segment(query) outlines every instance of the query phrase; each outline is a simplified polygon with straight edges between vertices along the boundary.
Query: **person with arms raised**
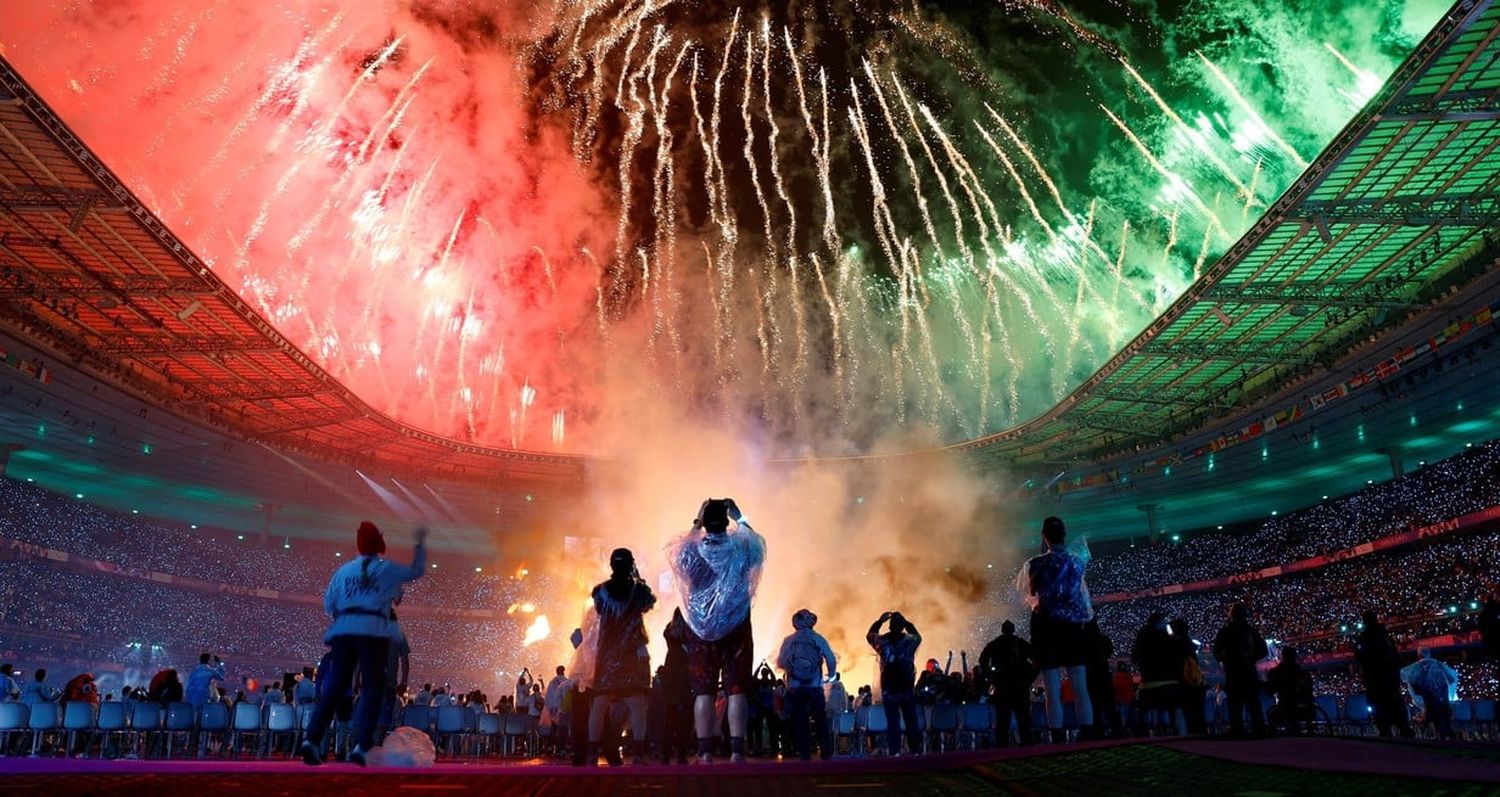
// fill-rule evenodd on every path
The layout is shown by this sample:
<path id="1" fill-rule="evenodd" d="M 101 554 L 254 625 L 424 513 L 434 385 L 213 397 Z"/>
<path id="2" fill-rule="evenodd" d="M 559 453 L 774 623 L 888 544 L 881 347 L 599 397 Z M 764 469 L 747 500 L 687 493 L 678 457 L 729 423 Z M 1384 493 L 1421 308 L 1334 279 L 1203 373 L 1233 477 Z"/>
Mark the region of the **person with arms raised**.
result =
<path id="1" fill-rule="evenodd" d="M 681 596 L 684 616 L 688 627 L 685 640 L 693 692 L 695 696 L 694 713 L 699 763 L 710 763 L 715 723 L 715 696 L 721 687 L 727 695 L 727 710 L 732 762 L 743 762 L 749 715 L 747 692 L 752 689 L 754 645 L 751 626 L 751 608 L 766 556 L 766 544 L 732 498 L 704 500 L 692 529 L 669 544 L 668 559 Z"/>
<path id="2" fill-rule="evenodd" d="M 322 743 L 339 697 L 350 694 L 357 670 L 362 684 L 353 715 L 355 745 L 347 759 L 362 767 L 370 750 L 384 695 L 388 652 L 398 632 L 392 613 L 392 604 L 401 592 L 402 585 L 423 576 L 425 570 L 427 529 L 418 527 L 412 564 L 404 566 L 382 557 L 387 545 L 375 524 L 365 521 L 357 529 L 357 549 L 360 556 L 336 569 L 324 594 L 324 609 L 333 618 L 323 642 L 331 647 L 326 690 L 321 690 L 300 751 L 305 764 L 322 764 Z"/>

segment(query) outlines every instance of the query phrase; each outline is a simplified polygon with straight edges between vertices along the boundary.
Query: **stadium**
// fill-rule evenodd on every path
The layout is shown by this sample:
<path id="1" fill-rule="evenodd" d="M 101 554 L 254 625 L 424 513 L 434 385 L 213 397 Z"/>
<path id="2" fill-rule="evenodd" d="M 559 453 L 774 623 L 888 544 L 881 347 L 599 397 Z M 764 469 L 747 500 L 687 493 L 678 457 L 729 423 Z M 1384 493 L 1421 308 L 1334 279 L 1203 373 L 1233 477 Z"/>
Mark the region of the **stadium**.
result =
<path id="1" fill-rule="evenodd" d="M 0 7 L 0 619 L 0 769 L 9 788 L 88 794 L 173 790 L 689 790 L 1013 794 L 1494 790 L 1500 787 L 1500 336 L 1500 8 L 1485 0 L 1305 4 L 1016 2 L 722 3 L 618 0 L 524 4 L 399 0 L 268 4 L 137 0 Z"/>

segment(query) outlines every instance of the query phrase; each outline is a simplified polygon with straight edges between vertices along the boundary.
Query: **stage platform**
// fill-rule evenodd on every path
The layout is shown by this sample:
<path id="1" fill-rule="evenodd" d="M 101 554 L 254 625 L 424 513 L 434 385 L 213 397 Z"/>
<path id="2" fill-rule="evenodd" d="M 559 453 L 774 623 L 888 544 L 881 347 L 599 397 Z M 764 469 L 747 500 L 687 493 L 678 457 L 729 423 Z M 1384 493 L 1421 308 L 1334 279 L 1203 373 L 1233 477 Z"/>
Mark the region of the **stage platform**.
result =
<path id="1" fill-rule="evenodd" d="M 314 769 L 292 761 L 109 761 L 50 758 L 0 758 L 0 794 L 46 797 L 114 794 L 175 795 L 275 795 L 490 794 L 504 797 L 689 795 L 693 797 L 779 797 L 804 794 L 831 797 L 1010 795 L 1315 795 L 1500 795 L 1500 747 L 1492 744 L 1449 744 L 1310 737 L 1237 741 L 1214 739 L 1144 740 L 967 752 L 904 758 L 837 759 L 829 762 L 753 762 L 741 765 L 576 768 L 538 760 L 492 763 L 444 762 L 426 770 L 363 768 L 333 762 Z"/>

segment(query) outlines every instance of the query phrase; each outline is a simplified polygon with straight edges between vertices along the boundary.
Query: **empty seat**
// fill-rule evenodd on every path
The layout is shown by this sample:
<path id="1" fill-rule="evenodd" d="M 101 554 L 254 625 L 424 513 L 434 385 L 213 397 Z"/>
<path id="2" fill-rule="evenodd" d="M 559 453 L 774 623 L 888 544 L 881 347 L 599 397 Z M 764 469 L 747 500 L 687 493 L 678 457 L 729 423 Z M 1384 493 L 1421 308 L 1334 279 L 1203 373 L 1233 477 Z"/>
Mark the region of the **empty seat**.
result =
<path id="1" fill-rule="evenodd" d="M 416 728 L 426 733 L 430 733 L 432 723 L 431 710 L 429 706 L 412 705 L 407 707 L 403 713 L 402 726 Z"/>
<path id="2" fill-rule="evenodd" d="M 516 741 L 521 741 L 525 746 L 526 751 L 530 753 L 530 735 L 534 727 L 528 714 L 503 714 L 502 730 L 504 747 L 502 753 L 514 752 Z"/>
<path id="3" fill-rule="evenodd" d="M 947 704 L 933 706 L 929 728 L 932 735 L 936 739 L 939 751 L 945 750 L 949 739 L 955 737 L 962 721 L 961 706 Z"/>
<path id="4" fill-rule="evenodd" d="M 1332 695 L 1319 695 L 1315 697 L 1316 717 L 1317 722 L 1326 726 L 1330 726 L 1338 722 L 1340 715 L 1340 710 L 1336 696 Z"/>
<path id="5" fill-rule="evenodd" d="M 288 750 L 292 751 L 300 729 L 297 721 L 296 708 L 292 705 L 284 703 L 270 703 L 266 710 L 266 744 L 268 752 L 274 751 L 275 742 L 278 736 L 285 738 L 288 742 Z"/>
<path id="6" fill-rule="evenodd" d="M 27 705 L 17 702 L 0 702 L 0 750 L 9 750 L 10 738 L 12 733 L 24 731 L 27 726 L 28 714 Z"/>
<path id="7" fill-rule="evenodd" d="M 452 742 L 454 736 L 458 736 L 461 747 L 466 734 L 466 716 L 469 712 L 466 707 L 453 705 L 455 706 L 442 706 L 438 708 L 435 727 L 436 742 L 440 745 L 445 741 Z"/>
<path id="8" fill-rule="evenodd" d="M 57 730 L 62 727 L 62 714 L 59 704 L 53 703 L 36 703 L 31 705 L 27 720 L 27 728 L 31 731 L 33 738 L 31 752 L 34 756 L 40 748 L 41 740 L 47 732 Z"/>
<path id="9" fill-rule="evenodd" d="M 968 704 L 963 707 L 962 724 L 962 731 L 969 735 L 971 749 L 979 745 L 980 739 L 984 739 L 986 745 L 991 743 L 995 734 L 995 722 L 996 714 L 993 706 L 988 704 Z"/>
<path id="10" fill-rule="evenodd" d="M 63 704 L 62 710 L 63 714 L 62 721 L 63 729 L 67 731 L 67 750 L 70 755 L 76 748 L 76 740 L 79 733 L 83 733 L 85 740 L 85 753 L 90 744 L 96 725 L 96 708 L 93 704 L 82 701 L 70 701 Z"/>
<path id="11" fill-rule="evenodd" d="M 191 704 L 184 702 L 173 702 L 166 707 L 163 731 L 165 739 L 165 755 L 171 759 L 175 739 L 181 734 L 186 749 L 197 726 L 197 712 Z"/>
<path id="12" fill-rule="evenodd" d="M 211 702 L 203 705 L 200 711 L 198 719 L 199 736 L 198 755 L 201 759 L 206 751 L 210 735 L 218 735 L 221 740 L 226 736 L 230 727 L 230 712 L 228 707 L 218 702 Z"/>
<path id="13" fill-rule="evenodd" d="M 865 715 L 863 729 L 863 736 L 871 747 L 886 744 L 886 736 L 888 728 L 887 718 L 883 706 L 873 706 L 865 709 Z"/>
<path id="14" fill-rule="evenodd" d="M 230 744 L 232 754 L 237 754 L 242 751 L 246 733 L 257 738 L 256 754 L 259 758 L 261 746 L 258 739 L 264 729 L 263 714 L 259 705 L 246 702 L 242 702 L 235 705 L 234 709 L 232 727 L 233 731 Z"/>
<path id="15" fill-rule="evenodd" d="M 104 756 L 110 743 L 110 735 L 116 733 L 123 734 L 128 731 L 128 718 L 127 705 L 118 701 L 108 701 L 100 704 L 95 724 L 95 728 L 100 735 L 100 756 Z"/>

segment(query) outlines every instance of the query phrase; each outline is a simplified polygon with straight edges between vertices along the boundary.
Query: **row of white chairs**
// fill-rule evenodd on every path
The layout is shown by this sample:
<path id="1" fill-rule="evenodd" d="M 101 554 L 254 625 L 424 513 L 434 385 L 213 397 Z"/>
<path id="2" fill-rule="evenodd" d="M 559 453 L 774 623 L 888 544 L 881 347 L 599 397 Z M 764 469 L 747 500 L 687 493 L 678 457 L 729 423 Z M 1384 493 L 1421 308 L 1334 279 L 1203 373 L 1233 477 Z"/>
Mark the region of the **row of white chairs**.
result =
<path id="1" fill-rule="evenodd" d="M 159 753 L 169 758 L 174 755 L 180 738 L 184 752 L 194 749 L 201 758 L 215 740 L 222 742 L 221 751 L 234 755 L 246 750 L 246 740 L 254 739 L 256 757 L 265 757 L 277 737 L 288 739 L 293 750 L 300 741 L 310 718 L 312 705 L 238 703 L 232 709 L 219 703 L 208 703 L 200 709 L 179 701 L 163 707 L 155 703 L 110 701 L 97 704 L 79 701 L 56 703 L 0 703 L 0 754 L 11 752 L 13 735 L 30 735 L 29 753 L 36 755 L 47 737 L 61 738 L 66 751 L 88 753 L 97 744 L 100 757 L 108 751 L 145 757 Z M 120 744 L 109 745 L 117 738 Z"/>
<path id="2" fill-rule="evenodd" d="M 552 733 L 553 727 L 539 723 L 538 719 L 527 714 L 511 713 L 476 713 L 463 706 L 448 706 L 434 707 L 412 705 L 403 710 L 398 725 L 417 728 L 428 734 L 440 749 L 446 748 L 449 752 L 474 756 L 486 755 L 498 748 L 503 756 L 516 753 L 518 743 L 524 755 L 533 755 Z"/>

